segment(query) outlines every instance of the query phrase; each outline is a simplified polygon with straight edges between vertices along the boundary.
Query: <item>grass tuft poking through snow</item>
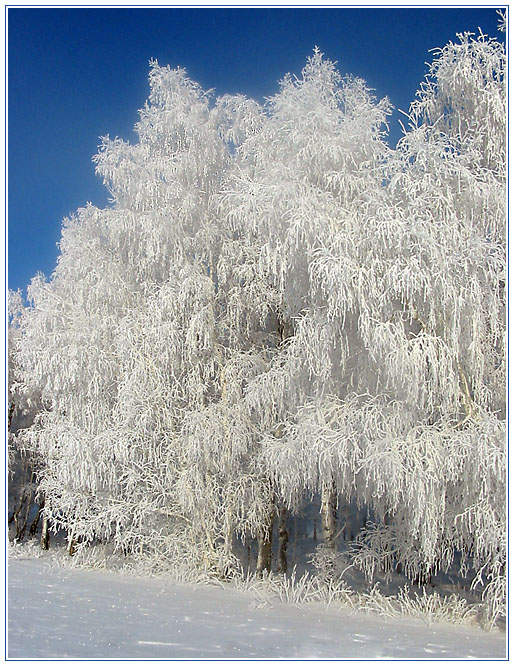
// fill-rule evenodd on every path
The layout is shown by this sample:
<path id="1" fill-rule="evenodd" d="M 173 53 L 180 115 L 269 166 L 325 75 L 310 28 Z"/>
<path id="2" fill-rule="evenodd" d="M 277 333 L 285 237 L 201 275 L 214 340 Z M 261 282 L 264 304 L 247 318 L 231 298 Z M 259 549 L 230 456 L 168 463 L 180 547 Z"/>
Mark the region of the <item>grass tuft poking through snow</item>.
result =
<path id="1" fill-rule="evenodd" d="M 38 558 L 30 556 L 30 550 L 16 547 L 9 563 L 8 658 L 104 658 L 136 658 L 299 659 L 348 658 L 353 659 L 404 658 L 502 658 L 505 654 L 505 635 L 497 629 L 487 633 L 478 628 L 458 627 L 443 620 L 442 603 L 422 594 L 417 601 L 405 596 L 403 606 L 374 590 L 372 610 L 369 595 L 351 593 L 340 583 L 333 585 L 331 596 L 323 592 L 315 576 L 292 574 L 289 578 L 282 575 L 251 576 L 209 585 L 180 584 L 168 576 L 138 577 L 122 569 L 115 571 L 86 570 L 76 566 L 60 566 L 58 554 L 45 554 Z M 411 615 L 425 613 L 429 608 L 431 627 Z M 447 617 L 455 615 L 446 602 Z M 359 602 L 367 614 L 357 608 Z"/>

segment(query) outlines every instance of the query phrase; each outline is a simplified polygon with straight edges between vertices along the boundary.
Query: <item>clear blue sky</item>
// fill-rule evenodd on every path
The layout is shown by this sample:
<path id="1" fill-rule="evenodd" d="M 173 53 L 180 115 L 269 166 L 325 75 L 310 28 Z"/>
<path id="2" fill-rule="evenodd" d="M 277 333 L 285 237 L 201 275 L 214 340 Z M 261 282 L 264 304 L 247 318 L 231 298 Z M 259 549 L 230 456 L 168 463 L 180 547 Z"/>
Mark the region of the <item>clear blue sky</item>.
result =
<path id="1" fill-rule="evenodd" d="M 62 219 L 89 201 L 101 207 L 107 206 L 107 194 L 90 161 L 99 143 L 98 137 L 107 134 L 135 141 L 132 130 L 147 96 L 148 61 L 155 57 L 161 65 L 182 66 L 203 88 L 215 88 L 216 94 L 241 93 L 260 99 L 277 92 L 277 82 L 288 72 L 299 73 L 316 44 L 331 60 L 337 60 L 340 71 L 364 78 L 379 98 L 388 95 L 394 107 L 407 110 L 425 73 L 430 49 L 446 44 L 457 32 L 482 30 L 503 40 L 503 34 L 497 32 L 496 8 L 399 8 L 330 8 L 184 9 L 172 8 L 70 9 L 8 8 L 8 282 L 11 289 L 24 288 L 39 270 L 49 276 L 55 266 Z M 397 113 L 392 120 L 392 141 L 400 137 Z"/>

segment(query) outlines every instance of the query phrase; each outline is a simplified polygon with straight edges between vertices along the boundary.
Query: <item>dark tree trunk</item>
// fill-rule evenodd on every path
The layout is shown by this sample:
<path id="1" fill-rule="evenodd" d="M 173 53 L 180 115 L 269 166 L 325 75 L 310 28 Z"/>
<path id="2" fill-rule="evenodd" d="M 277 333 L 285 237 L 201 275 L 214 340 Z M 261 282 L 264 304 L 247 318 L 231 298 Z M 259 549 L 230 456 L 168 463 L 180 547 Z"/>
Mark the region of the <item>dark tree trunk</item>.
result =
<path id="1" fill-rule="evenodd" d="M 76 552 L 77 546 L 77 541 L 72 532 L 69 535 L 69 541 L 68 552 L 69 556 L 73 556 Z"/>
<path id="2" fill-rule="evenodd" d="M 36 516 L 31 524 L 29 532 L 32 537 L 36 534 L 45 504 L 44 499 L 42 499 L 39 505 L 39 508 L 37 513 Z"/>
<path id="3" fill-rule="evenodd" d="M 15 404 L 16 403 L 12 402 L 9 404 L 8 411 L 8 431 L 10 432 L 15 409 Z"/>
<path id="4" fill-rule="evenodd" d="M 31 494 L 24 490 L 21 496 L 18 508 L 14 512 L 13 517 L 16 531 L 15 534 L 15 540 L 20 541 L 23 539 L 27 525 L 31 502 Z"/>
<path id="5" fill-rule="evenodd" d="M 286 508 L 282 506 L 279 513 L 279 549 L 278 553 L 279 557 L 279 565 L 281 573 L 287 573 L 288 566 L 287 557 L 287 551 L 289 536 L 287 529 L 287 518 L 288 512 Z"/>
<path id="6" fill-rule="evenodd" d="M 272 511 L 270 511 L 264 523 L 259 530 L 257 538 L 258 548 L 256 572 L 261 577 L 264 570 L 271 572 L 272 552 L 272 543 L 273 521 L 274 516 Z"/>

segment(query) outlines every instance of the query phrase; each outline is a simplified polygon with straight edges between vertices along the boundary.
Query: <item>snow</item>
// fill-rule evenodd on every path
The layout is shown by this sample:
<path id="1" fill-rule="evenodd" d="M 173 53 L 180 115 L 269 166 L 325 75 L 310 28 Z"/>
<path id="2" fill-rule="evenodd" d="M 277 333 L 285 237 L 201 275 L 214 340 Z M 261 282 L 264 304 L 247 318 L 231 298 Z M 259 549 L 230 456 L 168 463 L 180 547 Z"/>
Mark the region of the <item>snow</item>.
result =
<path id="1" fill-rule="evenodd" d="M 505 634 L 498 630 L 488 633 L 475 626 L 428 625 L 417 619 L 403 618 L 388 620 L 343 609 L 334 609 L 312 604 L 299 607 L 273 600 L 258 600 L 253 593 L 214 586 L 195 586 L 176 583 L 166 578 L 134 578 L 117 572 L 63 568 L 44 560 L 27 557 L 8 561 L 8 658 L 261 658 L 425 658 L 429 659 L 468 658 L 505 658 Z"/>

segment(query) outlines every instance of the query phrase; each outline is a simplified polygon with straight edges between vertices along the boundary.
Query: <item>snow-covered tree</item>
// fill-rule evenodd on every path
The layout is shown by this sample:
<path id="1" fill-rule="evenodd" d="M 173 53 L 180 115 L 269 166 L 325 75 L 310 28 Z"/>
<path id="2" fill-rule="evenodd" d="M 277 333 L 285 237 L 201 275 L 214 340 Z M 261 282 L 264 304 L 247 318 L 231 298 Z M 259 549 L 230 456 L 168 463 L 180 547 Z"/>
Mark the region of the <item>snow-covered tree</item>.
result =
<path id="1" fill-rule="evenodd" d="M 362 84 L 340 80 L 334 68 L 316 52 L 299 80 L 285 79 L 280 94 L 271 100 L 268 121 L 240 147 L 241 166 L 223 199 L 227 213 L 244 244 L 246 289 L 255 304 L 263 302 L 291 326 L 289 343 L 273 356 L 269 369 L 248 387 L 247 396 L 256 400 L 259 417 L 270 414 L 262 431 L 264 460 L 284 500 L 294 508 L 305 491 L 321 493 L 325 540 L 333 546 L 335 531 L 335 495 L 367 505 L 376 520 L 359 536 L 355 561 L 372 573 L 377 562 L 400 569 L 417 582 L 453 565 L 455 552 L 460 552 L 463 572 L 473 562 L 477 583 L 488 578 L 492 607 L 502 595 L 505 558 L 505 361 L 504 357 L 505 307 L 505 57 L 502 45 L 481 35 L 476 41 L 469 34 L 440 51 L 410 113 L 411 128 L 394 154 L 383 145 L 380 132 L 385 123 L 386 103 L 375 105 Z"/>
<path id="2" fill-rule="evenodd" d="M 133 147 L 119 140 L 105 139 L 95 162 L 111 191 L 114 205 L 102 211 L 88 205 L 64 224 L 59 262 L 49 282 L 37 277 L 28 292 L 33 305 L 23 321 L 24 346 L 19 356 L 27 388 L 38 386 L 46 409 L 25 436 L 47 461 L 40 483 L 47 499 L 45 509 L 55 526 L 67 528 L 71 541 L 87 543 L 95 539 L 109 541 L 122 550 L 143 549 L 151 542 L 156 547 L 175 530 L 196 532 L 208 529 L 184 514 L 191 497 L 181 497 L 185 471 L 191 467 L 181 433 L 186 415 L 201 408 L 219 391 L 219 379 L 212 266 L 217 230 L 213 228 L 210 207 L 211 192 L 223 172 L 227 156 L 215 124 L 211 122 L 208 98 L 182 71 L 152 65 L 150 76 L 151 94 L 137 127 L 139 142 Z M 217 504 L 204 506 L 215 512 Z"/>
<path id="3" fill-rule="evenodd" d="M 256 571 L 271 570 L 271 533 L 278 517 L 280 569 L 287 570 L 287 513 L 319 503 L 325 547 L 315 561 L 334 564 L 340 532 L 350 532 L 351 514 L 362 508 L 369 519 L 347 551 L 352 562 L 372 578 L 379 569 L 400 571 L 418 584 L 459 562 L 462 574 L 471 568 L 475 585 L 483 588 L 491 620 L 500 612 L 505 584 L 505 192 L 506 174 L 505 49 L 493 39 L 466 34 L 439 51 L 409 113 L 407 130 L 394 151 L 385 141 L 390 103 L 376 100 L 362 80 L 343 76 L 316 48 L 299 77 L 285 76 L 278 93 L 263 105 L 239 95 L 212 99 L 181 70 L 151 64 L 149 101 L 140 114 L 135 145 L 105 138 L 94 161 L 112 196 L 112 205 L 102 211 L 89 204 L 64 223 L 57 268 L 49 280 L 36 276 L 29 289 L 30 304 L 16 319 L 16 344 L 12 345 L 19 395 L 40 397 L 39 415 L 17 438 L 42 461 L 38 471 L 45 516 L 68 531 L 71 551 L 96 541 L 155 562 L 223 575 L 242 566 L 237 543 L 258 540 Z"/>
<path id="4" fill-rule="evenodd" d="M 505 555 L 505 381 L 506 375 L 505 348 L 506 92 L 504 47 L 493 39 L 465 34 L 438 52 L 409 115 L 410 126 L 396 152 L 390 183 L 394 208 L 390 238 L 394 251 L 390 254 L 381 292 L 398 301 L 397 311 L 376 316 L 381 323 L 376 332 L 379 364 L 386 372 L 383 382 L 401 395 L 403 436 L 410 443 L 401 461 L 410 487 L 394 503 L 401 507 L 391 527 L 396 542 L 416 543 L 419 574 L 450 565 L 455 550 L 470 555 L 476 574 L 475 583 L 489 580 L 490 608 L 504 583 Z M 420 482 L 408 481 L 411 474 Z"/>
<path id="5" fill-rule="evenodd" d="M 23 316 L 25 309 L 21 292 L 8 290 L 8 357 L 7 370 L 8 374 L 7 427 L 7 469 L 9 477 L 8 484 L 8 524 L 13 526 L 11 534 L 15 540 L 22 540 L 27 531 L 35 532 L 39 517 L 39 512 L 36 500 L 35 458 L 25 449 L 17 433 L 30 425 L 33 416 L 39 405 L 39 395 L 29 394 L 19 390 L 17 378 L 18 371 L 16 355 L 21 339 L 20 322 Z"/>
<path id="6" fill-rule="evenodd" d="M 359 315 L 358 304 L 346 306 L 333 317 L 327 307 L 332 295 L 325 294 L 314 271 L 318 255 L 337 238 L 351 239 L 357 220 L 364 218 L 371 201 L 383 200 L 384 166 L 389 150 L 383 140 L 389 101 L 376 102 L 361 80 L 341 77 L 332 63 L 316 49 L 299 78 L 285 77 L 279 93 L 268 102 L 260 130 L 249 135 L 238 149 L 238 170 L 233 171 L 222 196 L 221 209 L 234 229 L 240 258 L 234 271 L 243 277 L 233 305 L 235 321 L 255 321 L 248 334 L 252 335 L 258 326 L 270 332 L 265 350 L 276 347 L 264 372 L 258 375 L 247 387 L 247 400 L 253 402 L 263 444 L 260 458 L 281 498 L 291 508 L 298 508 L 303 493 L 319 491 L 322 496 L 323 523 L 326 540 L 334 546 L 337 528 L 334 518 L 337 491 L 351 495 L 351 486 L 335 484 L 339 471 L 330 459 L 331 444 L 322 434 L 328 427 L 334 397 L 345 398 L 352 391 L 348 359 L 357 353 L 348 343 Z M 315 431 L 307 414 L 314 409 L 321 419 Z M 300 443 L 305 435 L 308 441 L 303 449 Z"/>

